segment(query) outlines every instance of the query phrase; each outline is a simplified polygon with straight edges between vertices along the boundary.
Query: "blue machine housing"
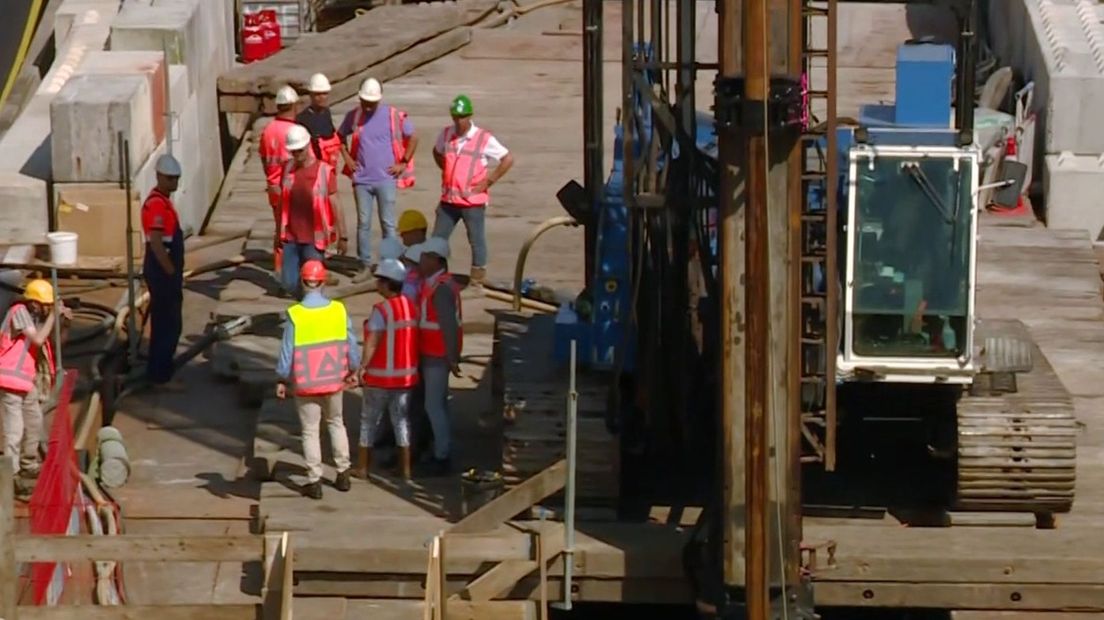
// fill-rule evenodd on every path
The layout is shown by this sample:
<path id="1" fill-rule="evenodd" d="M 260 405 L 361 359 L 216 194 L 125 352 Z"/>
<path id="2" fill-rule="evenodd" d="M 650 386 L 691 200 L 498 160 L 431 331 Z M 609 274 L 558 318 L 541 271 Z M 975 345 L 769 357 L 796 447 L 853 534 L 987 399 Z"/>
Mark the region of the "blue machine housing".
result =
<path id="1" fill-rule="evenodd" d="M 867 104 L 860 107 L 860 124 L 867 128 L 896 127 L 950 129 L 953 110 L 953 93 L 952 86 L 955 68 L 955 49 L 950 45 L 925 42 L 903 43 L 898 49 L 896 65 L 896 98 L 894 104 Z"/>

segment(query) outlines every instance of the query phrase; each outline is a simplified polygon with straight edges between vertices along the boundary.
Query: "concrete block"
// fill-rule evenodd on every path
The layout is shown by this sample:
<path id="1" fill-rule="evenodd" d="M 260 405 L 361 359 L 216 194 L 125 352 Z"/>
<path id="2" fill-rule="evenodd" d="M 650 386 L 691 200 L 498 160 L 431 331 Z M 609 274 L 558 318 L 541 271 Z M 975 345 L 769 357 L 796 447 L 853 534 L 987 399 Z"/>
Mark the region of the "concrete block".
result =
<path id="1" fill-rule="evenodd" d="M 149 83 L 150 99 L 151 103 L 150 112 L 154 143 L 159 143 L 164 139 L 166 119 L 165 85 L 166 73 L 163 52 L 151 51 L 94 51 L 86 55 L 76 71 L 76 75 L 131 75 L 138 74 L 146 76 Z"/>
<path id="2" fill-rule="evenodd" d="M 124 51 L 165 51 L 169 64 L 182 64 L 188 68 L 190 88 L 194 89 L 200 80 L 200 76 L 215 68 L 206 66 L 204 62 L 209 56 L 209 50 L 205 47 L 206 43 L 200 35 L 197 19 L 197 5 L 195 0 L 177 0 L 154 6 L 128 3 L 119 13 L 112 25 L 109 46 L 111 50 Z"/>
<path id="3" fill-rule="evenodd" d="M 148 78 L 141 75 L 85 75 L 70 79 L 50 104 L 53 180 L 63 182 L 109 182 L 119 179 L 122 166 L 118 152 L 117 135 L 120 131 L 129 139 L 131 170 L 142 163 L 154 148 L 152 119 L 149 112 L 152 104 Z"/>
<path id="4" fill-rule="evenodd" d="M 63 0 L 56 10 L 54 17 L 53 30 L 55 38 L 55 45 L 57 49 L 62 49 L 75 27 L 97 24 L 109 20 L 117 13 L 119 5 L 118 0 Z"/>
<path id="5" fill-rule="evenodd" d="M 49 221 L 46 182 L 14 172 L 0 171 L 0 212 L 5 223 L 0 229 L 0 244 L 36 244 L 45 242 L 45 234 L 49 229 Z"/>
<path id="6" fill-rule="evenodd" d="M 1091 156 L 1064 153 L 1046 156 L 1044 173 L 1046 222 L 1049 228 L 1087 230 L 1093 240 L 1104 240 L 1104 199 L 1101 192 L 1104 187 L 1104 154 Z"/>

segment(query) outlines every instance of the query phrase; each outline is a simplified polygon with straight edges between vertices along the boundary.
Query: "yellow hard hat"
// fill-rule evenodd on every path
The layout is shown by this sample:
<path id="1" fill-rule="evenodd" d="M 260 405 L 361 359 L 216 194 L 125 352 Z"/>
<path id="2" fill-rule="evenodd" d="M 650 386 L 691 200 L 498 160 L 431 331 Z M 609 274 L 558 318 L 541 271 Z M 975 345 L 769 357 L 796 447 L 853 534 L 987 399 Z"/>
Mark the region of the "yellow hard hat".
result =
<path id="1" fill-rule="evenodd" d="M 24 295 L 26 299 L 49 305 L 55 302 L 53 286 L 47 281 L 42 279 L 36 279 L 29 282 L 26 287 Z"/>
<path id="2" fill-rule="evenodd" d="M 398 222 L 398 232 L 401 234 L 416 230 L 428 228 L 428 223 L 425 217 L 420 211 L 411 209 L 403 212 L 400 216 Z"/>

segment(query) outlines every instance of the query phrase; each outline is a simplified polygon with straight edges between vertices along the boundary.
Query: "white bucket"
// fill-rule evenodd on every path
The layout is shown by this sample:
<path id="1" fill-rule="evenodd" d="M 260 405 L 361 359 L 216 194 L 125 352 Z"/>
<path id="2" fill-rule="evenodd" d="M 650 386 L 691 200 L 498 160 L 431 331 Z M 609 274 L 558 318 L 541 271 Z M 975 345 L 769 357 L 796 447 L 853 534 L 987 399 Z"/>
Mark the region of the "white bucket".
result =
<path id="1" fill-rule="evenodd" d="M 51 262 L 57 265 L 76 265 L 78 257 L 78 233 L 59 231 L 57 232 L 51 232 L 46 235 L 50 251 Z"/>

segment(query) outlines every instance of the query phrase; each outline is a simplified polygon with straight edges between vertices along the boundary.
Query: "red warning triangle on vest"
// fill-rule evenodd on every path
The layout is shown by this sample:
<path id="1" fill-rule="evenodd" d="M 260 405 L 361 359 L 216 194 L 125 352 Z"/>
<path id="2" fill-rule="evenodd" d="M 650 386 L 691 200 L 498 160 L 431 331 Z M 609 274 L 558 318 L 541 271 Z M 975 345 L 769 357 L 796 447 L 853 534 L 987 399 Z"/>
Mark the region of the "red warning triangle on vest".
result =
<path id="1" fill-rule="evenodd" d="M 342 367 L 334 351 L 324 351 L 322 358 L 315 367 L 315 376 L 320 379 L 334 377 L 340 377 L 342 373 Z"/>

